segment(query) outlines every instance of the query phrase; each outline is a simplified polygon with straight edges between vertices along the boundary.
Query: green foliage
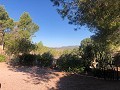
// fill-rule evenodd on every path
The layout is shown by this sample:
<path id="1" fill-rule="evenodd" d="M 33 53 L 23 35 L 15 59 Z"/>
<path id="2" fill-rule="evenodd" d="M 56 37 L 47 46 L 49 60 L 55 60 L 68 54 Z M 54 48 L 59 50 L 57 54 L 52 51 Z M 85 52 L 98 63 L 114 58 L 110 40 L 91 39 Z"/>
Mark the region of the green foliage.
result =
<path id="1" fill-rule="evenodd" d="M 11 61 L 11 64 L 17 65 L 30 66 L 34 66 L 32 65 L 36 66 L 35 65 L 42 67 L 51 67 L 52 66 L 53 58 L 52 54 L 51 54 L 48 52 L 44 53 L 42 55 L 30 54 L 23 54 L 16 57 Z"/>
<path id="2" fill-rule="evenodd" d="M 116 67 L 120 66 L 120 52 L 118 52 L 114 57 L 114 62 L 115 66 L 118 66 Z"/>
<path id="3" fill-rule="evenodd" d="M 0 5 L 0 45 L 1 43 L 4 47 L 4 39 L 5 33 L 11 30 L 12 30 L 12 29 L 14 25 L 14 23 L 12 19 L 10 18 L 9 17 L 8 13 L 6 11 L 3 6 Z"/>
<path id="4" fill-rule="evenodd" d="M 25 13 L 22 14 L 19 21 L 18 27 L 23 30 L 26 30 L 27 26 L 32 22 L 32 20 L 29 14 L 25 12 Z"/>
<path id="5" fill-rule="evenodd" d="M 94 50 L 93 41 L 91 38 L 85 38 L 87 39 L 83 39 L 81 42 L 81 46 L 79 47 L 80 53 L 81 56 L 84 62 L 84 67 L 89 68 L 91 64 L 91 63 L 94 59 L 95 58 L 94 54 L 95 54 Z"/>
<path id="6" fill-rule="evenodd" d="M 39 54 L 42 55 L 44 53 L 49 52 L 55 57 L 59 57 L 61 54 L 62 53 L 64 52 L 61 50 L 57 50 L 53 48 L 51 48 L 44 46 L 42 42 L 41 41 L 36 44 L 37 47 L 35 51 L 34 52 L 35 54 Z"/>
<path id="7" fill-rule="evenodd" d="M 0 23 L 3 23 L 9 19 L 8 13 L 6 11 L 3 6 L 0 6 Z"/>
<path id="8" fill-rule="evenodd" d="M 91 68 L 96 68 L 103 69 L 104 68 L 109 69 L 113 67 L 113 62 L 112 53 L 111 53 L 109 48 L 106 44 L 102 43 L 96 43 L 94 40 L 90 39 L 85 39 L 82 41 L 81 42 L 80 50 L 83 50 L 81 52 L 81 56 L 84 61 L 84 65 L 86 68 L 90 68 L 91 65 L 93 67 Z M 96 65 L 94 64 L 93 66 L 93 63 L 96 63 Z"/>
<path id="9" fill-rule="evenodd" d="M 36 49 L 36 45 L 35 45 L 31 42 L 33 34 L 39 29 L 38 25 L 35 24 L 32 20 L 29 14 L 25 12 L 25 13 L 22 14 L 19 21 L 18 22 L 14 24 L 14 26 L 13 30 L 6 33 L 5 36 L 5 42 L 6 52 L 10 54 L 19 55 L 20 53 L 24 54 L 26 53 L 30 53 L 31 51 Z M 9 22 L 11 22 L 10 19 Z"/>
<path id="10" fill-rule="evenodd" d="M 91 63 L 94 59 L 94 55 L 93 48 L 91 45 L 89 45 L 87 46 L 86 47 L 83 52 L 84 52 L 82 56 L 83 61 L 84 59 L 84 64 L 87 69 L 91 64 Z"/>
<path id="11" fill-rule="evenodd" d="M 86 48 L 86 46 L 93 44 L 93 40 L 90 38 L 86 38 L 81 41 L 81 46 L 80 47 L 84 48 L 82 49 Z"/>
<path id="12" fill-rule="evenodd" d="M 29 32 L 31 36 L 36 32 L 37 32 L 37 31 L 39 28 L 39 26 L 33 22 L 31 17 L 30 16 L 27 12 L 24 12 L 21 16 L 19 21 L 18 24 L 18 28 L 22 30 L 25 30 Z"/>
<path id="13" fill-rule="evenodd" d="M 93 46 L 94 57 L 98 63 L 98 68 L 110 68 L 108 69 L 112 68 L 113 63 L 113 59 L 112 56 L 113 56 L 108 47 L 102 43 L 94 43 Z"/>
<path id="14" fill-rule="evenodd" d="M 29 52 L 35 49 L 35 45 L 31 43 L 31 41 L 27 39 L 23 38 L 13 39 L 15 38 L 9 38 L 8 42 L 7 39 L 5 43 L 6 43 L 6 48 L 7 48 L 6 52 L 10 54 L 20 55 L 18 54 L 21 53 L 25 54 L 26 53 L 31 53 Z"/>
<path id="15" fill-rule="evenodd" d="M 84 71 L 83 62 L 83 60 L 78 56 L 80 55 L 76 54 L 76 52 L 74 52 L 70 53 L 68 55 L 68 53 L 61 55 L 58 61 L 57 60 L 57 64 L 58 68 L 65 71 L 77 73 L 82 72 Z"/>
<path id="16" fill-rule="evenodd" d="M 33 50 L 35 49 L 35 45 L 30 42 L 32 41 L 27 40 L 23 38 L 24 39 L 19 40 L 18 43 L 18 49 L 19 53 L 28 53 Z"/>
<path id="17" fill-rule="evenodd" d="M 24 55 L 20 55 L 18 59 L 18 63 L 21 65 L 28 66 L 33 66 L 35 62 L 36 58 L 36 55 L 28 54 L 22 54 Z"/>
<path id="18" fill-rule="evenodd" d="M 6 58 L 4 55 L 0 55 L 0 62 L 5 62 Z"/>
<path id="19" fill-rule="evenodd" d="M 37 48 L 35 52 L 37 54 L 41 54 L 42 55 L 44 53 L 49 51 L 49 48 L 45 46 L 44 46 L 42 42 L 40 42 L 36 44 Z"/>
<path id="20" fill-rule="evenodd" d="M 41 65 L 45 67 L 51 66 L 52 64 L 53 59 L 53 55 L 49 52 L 45 52 L 47 53 L 43 53 L 41 56 Z"/>
<path id="21" fill-rule="evenodd" d="M 69 54 L 73 51 L 69 49 L 68 49 L 67 50 L 63 50 L 63 54 Z"/>
<path id="22" fill-rule="evenodd" d="M 73 24 L 78 26 L 81 25 L 81 26 L 85 25 L 89 27 L 91 29 L 89 30 L 95 33 L 94 37 L 93 35 L 94 40 L 95 40 L 99 42 L 103 42 L 107 44 L 113 43 L 112 44 L 120 46 L 120 11 L 120 0 L 51 0 L 54 4 L 54 5 L 58 7 L 57 12 L 63 17 L 61 18 L 65 18 L 66 17 L 69 21 L 70 24 Z"/>
<path id="23" fill-rule="evenodd" d="M 119 11 L 120 7 L 119 8 L 120 4 L 120 1 L 119 0 L 115 0 L 117 1 L 115 3 L 114 0 L 94 0 L 96 1 L 92 0 L 67 0 L 69 1 L 63 0 L 50 0 L 55 4 L 53 5 L 60 6 L 60 8 L 58 10 L 59 14 L 63 17 L 67 17 L 69 19 L 70 23 L 72 23 L 76 25 L 82 25 L 86 24 L 90 27 L 93 28 L 91 27 L 95 28 L 94 27 L 100 30 L 103 29 L 105 30 L 107 28 L 114 28 L 119 26 L 120 24 L 119 20 L 120 20 L 119 14 L 120 15 Z"/>

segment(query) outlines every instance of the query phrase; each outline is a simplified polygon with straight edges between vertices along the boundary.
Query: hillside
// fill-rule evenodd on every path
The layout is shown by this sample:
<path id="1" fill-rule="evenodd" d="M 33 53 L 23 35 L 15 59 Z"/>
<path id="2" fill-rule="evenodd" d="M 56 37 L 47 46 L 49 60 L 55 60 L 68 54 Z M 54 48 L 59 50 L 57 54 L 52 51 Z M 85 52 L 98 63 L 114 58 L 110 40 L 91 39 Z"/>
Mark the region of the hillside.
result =
<path id="1" fill-rule="evenodd" d="M 66 46 L 58 47 L 52 48 L 58 50 L 63 50 L 72 49 L 79 48 L 79 46 L 77 45 L 73 46 Z"/>

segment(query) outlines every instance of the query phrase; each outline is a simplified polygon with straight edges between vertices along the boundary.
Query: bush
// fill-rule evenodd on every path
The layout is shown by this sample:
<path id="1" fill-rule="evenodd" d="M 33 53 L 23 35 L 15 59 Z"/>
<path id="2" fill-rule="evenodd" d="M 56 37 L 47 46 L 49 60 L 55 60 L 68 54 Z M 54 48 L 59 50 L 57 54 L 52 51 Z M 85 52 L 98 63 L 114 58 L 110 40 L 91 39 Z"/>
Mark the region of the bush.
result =
<path id="1" fill-rule="evenodd" d="M 35 63 L 39 66 L 42 66 L 41 60 L 42 62 L 42 56 L 39 54 L 37 55 L 36 56 L 37 63 Z"/>
<path id="2" fill-rule="evenodd" d="M 42 54 L 41 59 L 41 65 L 45 67 L 48 67 L 52 65 L 53 57 L 53 56 L 50 52 L 46 52 Z"/>
<path id="3" fill-rule="evenodd" d="M 0 62 L 5 62 L 6 58 L 4 55 L 0 55 Z"/>
<path id="4" fill-rule="evenodd" d="M 53 55 L 51 53 L 47 52 L 45 53 L 44 53 L 41 55 L 25 54 L 21 55 L 20 55 L 14 59 L 13 58 L 14 62 L 13 60 L 12 65 L 14 63 L 20 65 L 26 66 L 30 66 L 37 65 L 43 67 L 41 66 L 46 67 L 47 67 L 52 65 L 53 57 Z"/>
<path id="5" fill-rule="evenodd" d="M 83 66 L 82 61 L 78 56 L 70 54 L 63 54 L 59 59 L 57 63 L 57 65 L 60 70 L 64 70 L 64 71 L 77 73 L 82 72 L 84 71 L 84 67 Z"/>
<path id="6" fill-rule="evenodd" d="M 36 59 L 36 55 L 28 54 L 22 54 L 24 55 L 20 55 L 18 59 L 18 61 L 20 65 L 31 66 L 35 64 Z"/>
<path id="7" fill-rule="evenodd" d="M 116 66 L 120 66 L 120 53 L 117 53 L 114 57 L 114 63 Z"/>

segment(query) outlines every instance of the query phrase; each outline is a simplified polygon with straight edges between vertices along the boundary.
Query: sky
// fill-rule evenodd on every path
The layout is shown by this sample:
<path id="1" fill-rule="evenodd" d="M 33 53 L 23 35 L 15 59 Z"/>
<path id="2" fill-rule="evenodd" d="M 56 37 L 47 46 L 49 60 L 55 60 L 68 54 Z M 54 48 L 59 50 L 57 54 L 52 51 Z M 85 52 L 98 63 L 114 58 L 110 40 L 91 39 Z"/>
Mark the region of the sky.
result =
<path id="1" fill-rule="evenodd" d="M 49 0 L 0 0 L 0 5 L 4 5 L 4 6 L 10 17 L 14 19 L 16 21 L 18 21 L 20 17 L 24 12 L 28 12 L 33 20 L 38 26 L 39 24 L 40 29 L 35 33 L 35 37 L 33 37 L 33 42 L 37 43 L 38 42 L 42 41 L 45 46 L 52 47 L 58 47 L 67 46 L 80 45 L 81 40 L 82 40 L 91 36 L 94 33 L 89 32 L 88 28 L 83 26 L 79 30 L 75 31 L 74 30 L 75 26 L 73 25 L 68 24 L 68 20 L 67 19 L 63 20 L 57 12 L 56 9 L 56 7 L 53 7 L 53 5 L 51 1 Z"/>

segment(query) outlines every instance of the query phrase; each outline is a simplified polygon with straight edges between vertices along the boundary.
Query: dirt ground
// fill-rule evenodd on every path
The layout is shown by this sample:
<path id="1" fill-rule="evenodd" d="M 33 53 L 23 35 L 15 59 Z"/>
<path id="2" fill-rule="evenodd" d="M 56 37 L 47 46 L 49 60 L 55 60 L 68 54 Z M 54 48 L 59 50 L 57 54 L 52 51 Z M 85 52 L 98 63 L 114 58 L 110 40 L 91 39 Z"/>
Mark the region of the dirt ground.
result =
<path id="1" fill-rule="evenodd" d="M 104 80 L 91 77 L 79 75 L 69 75 L 63 72 L 58 72 L 54 70 L 42 68 L 39 68 L 35 66 L 33 67 L 13 67 L 5 63 L 0 63 L 0 78 L 1 88 L 0 90 L 120 90 L 120 81 L 106 81 Z"/>
<path id="2" fill-rule="evenodd" d="M 0 63 L 0 76 L 1 90 L 45 90 L 56 89 L 56 84 L 58 80 L 59 82 L 59 80 L 64 74 L 65 73 L 61 73 L 51 70 L 42 68 L 34 67 L 13 67 L 4 63 Z"/>

